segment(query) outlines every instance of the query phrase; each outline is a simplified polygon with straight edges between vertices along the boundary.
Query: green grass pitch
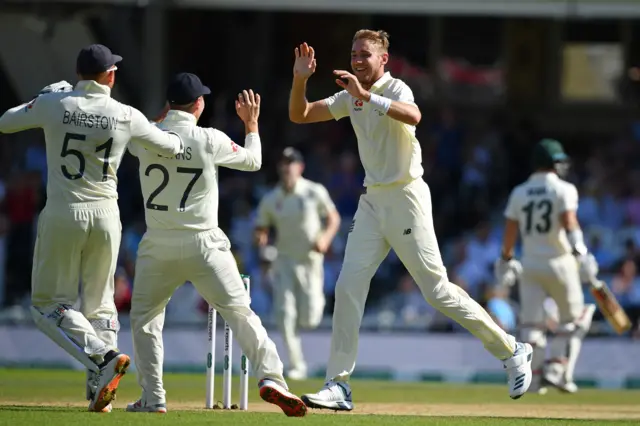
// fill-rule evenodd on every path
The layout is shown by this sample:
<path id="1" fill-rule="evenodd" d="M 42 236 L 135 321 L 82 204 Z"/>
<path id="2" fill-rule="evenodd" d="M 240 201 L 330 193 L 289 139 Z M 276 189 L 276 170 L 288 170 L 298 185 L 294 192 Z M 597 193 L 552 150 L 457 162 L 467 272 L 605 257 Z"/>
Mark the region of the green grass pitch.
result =
<path id="1" fill-rule="evenodd" d="M 287 418 L 276 408 L 259 400 L 255 379 L 251 380 L 249 411 L 204 410 L 205 374 L 165 374 L 169 414 L 125 413 L 126 404 L 137 399 L 140 392 L 134 372 L 123 377 L 113 412 L 109 414 L 88 413 L 84 396 L 84 373 L 76 371 L 0 369 L 0 426 L 18 426 L 51 424 L 66 425 L 204 425 L 229 424 L 265 426 L 303 424 L 312 426 L 337 425 L 371 426 L 488 425 L 496 426 L 551 425 L 640 425 L 640 391 L 616 391 L 585 389 L 574 395 L 565 395 L 552 390 L 545 396 L 527 394 L 518 401 L 509 400 L 505 386 L 426 383 L 406 383 L 360 380 L 352 381 L 355 409 L 352 413 L 337 413 L 330 411 L 310 410 L 306 418 Z M 323 382 L 316 380 L 290 383 L 291 390 L 298 394 L 317 391 Z M 220 400 L 222 388 L 221 377 L 216 377 L 216 400 Z M 234 385 L 234 403 L 239 390 L 236 378 Z"/>

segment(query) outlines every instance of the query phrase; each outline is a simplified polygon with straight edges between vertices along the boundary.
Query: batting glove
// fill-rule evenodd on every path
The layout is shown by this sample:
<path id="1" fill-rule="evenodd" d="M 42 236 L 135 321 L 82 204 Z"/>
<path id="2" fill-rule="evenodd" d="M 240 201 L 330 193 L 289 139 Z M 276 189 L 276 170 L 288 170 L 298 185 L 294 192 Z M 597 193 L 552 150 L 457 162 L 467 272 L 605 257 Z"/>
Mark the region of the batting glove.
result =
<path id="1" fill-rule="evenodd" d="M 588 254 L 577 256 L 577 258 L 580 276 L 581 281 L 586 283 L 590 283 L 596 280 L 597 275 L 599 271 L 599 266 L 596 259 L 591 253 L 586 253 Z"/>
<path id="2" fill-rule="evenodd" d="M 522 273 L 522 265 L 518 260 L 514 259 L 505 260 L 502 258 L 498 258 L 494 264 L 494 273 L 497 285 L 500 285 L 509 287 L 514 285 L 518 278 Z"/>

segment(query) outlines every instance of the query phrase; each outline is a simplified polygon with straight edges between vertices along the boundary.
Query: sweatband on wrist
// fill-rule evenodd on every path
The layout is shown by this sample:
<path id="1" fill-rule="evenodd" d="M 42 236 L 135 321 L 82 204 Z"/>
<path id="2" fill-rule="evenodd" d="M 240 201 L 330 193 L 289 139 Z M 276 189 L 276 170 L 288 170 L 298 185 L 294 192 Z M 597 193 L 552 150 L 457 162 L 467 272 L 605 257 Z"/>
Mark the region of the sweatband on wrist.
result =
<path id="1" fill-rule="evenodd" d="M 371 93 L 369 103 L 375 106 L 386 114 L 390 108 L 392 101 L 391 99 Z"/>
<path id="2" fill-rule="evenodd" d="M 587 254 L 588 250 L 584 242 L 584 238 L 582 230 L 578 228 L 571 231 L 567 231 L 567 237 L 572 248 L 573 252 L 582 255 Z"/>

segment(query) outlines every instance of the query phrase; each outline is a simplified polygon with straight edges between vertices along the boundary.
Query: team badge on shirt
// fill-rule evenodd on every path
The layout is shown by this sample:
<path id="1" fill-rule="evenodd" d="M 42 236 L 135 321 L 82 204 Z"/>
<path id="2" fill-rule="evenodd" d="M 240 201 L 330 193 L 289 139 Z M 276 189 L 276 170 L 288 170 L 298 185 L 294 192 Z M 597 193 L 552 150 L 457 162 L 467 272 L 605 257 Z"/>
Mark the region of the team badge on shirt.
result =
<path id="1" fill-rule="evenodd" d="M 363 103 L 364 102 L 360 99 L 355 99 L 354 102 L 354 111 L 362 111 Z"/>

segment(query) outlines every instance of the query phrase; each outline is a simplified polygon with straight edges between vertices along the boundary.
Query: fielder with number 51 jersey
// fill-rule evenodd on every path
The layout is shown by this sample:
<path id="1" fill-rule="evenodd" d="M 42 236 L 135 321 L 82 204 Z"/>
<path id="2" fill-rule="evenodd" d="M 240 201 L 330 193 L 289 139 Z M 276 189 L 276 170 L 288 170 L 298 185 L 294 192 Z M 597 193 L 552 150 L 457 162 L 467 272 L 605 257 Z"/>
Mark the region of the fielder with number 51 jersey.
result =
<path id="1" fill-rule="evenodd" d="M 196 126 L 205 105 L 203 96 L 212 93 L 195 74 L 179 73 L 171 81 L 167 89 L 168 111 L 158 127 L 173 131 L 182 137 L 185 148 L 183 153 L 172 158 L 162 158 L 147 150 L 132 146 L 130 152 L 139 158 L 139 172 L 144 200 L 147 229 L 139 245 L 130 314 L 138 381 L 142 389 L 142 398 L 127 406 L 127 411 L 166 413 L 166 393 L 163 386 L 162 369 L 164 352 L 162 334 L 166 306 L 175 290 L 187 281 L 191 282 L 203 297 L 229 325 L 259 380 L 260 395 L 266 401 L 279 406 L 286 415 L 300 417 L 306 415 L 306 407 L 301 399 L 289 392 L 283 374 L 283 364 L 260 319 L 253 311 L 227 236 L 218 226 L 218 166 L 247 171 L 258 171 L 262 165 L 261 143 L 258 131 L 260 96 L 250 91 L 243 91 L 236 102 L 236 112 L 245 124 L 245 147 L 238 146 L 224 133 L 215 129 Z"/>
<path id="2" fill-rule="evenodd" d="M 46 87 L 30 102 L 7 111 L 0 119 L 0 132 L 9 133 L 35 128 L 44 129 L 48 171 L 47 202 L 39 218 L 33 263 L 32 286 L 32 314 L 37 327 L 67 352 L 87 367 L 87 397 L 90 411 L 109 411 L 120 379 L 129 365 L 129 357 L 117 351 L 118 318 L 114 298 L 114 278 L 121 237 L 121 226 L 117 201 L 117 170 L 128 144 L 143 146 L 158 155 L 173 156 L 182 151 L 182 142 L 176 134 L 161 131 L 149 123 L 141 112 L 109 97 L 115 81 L 116 64 L 123 59 L 102 45 L 91 45 L 81 50 L 77 59 L 78 84 L 74 87 L 63 81 Z M 71 307 L 77 302 L 79 283 L 81 286 L 81 308 L 79 313 Z"/>
<path id="3" fill-rule="evenodd" d="M 523 183 L 514 188 L 510 195 L 505 212 L 506 221 L 501 258 L 496 261 L 495 274 L 499 285 L 513 285 L 518 277 L 521 310 L 520 315 L 521 338 L 533 347 L 532 367 L 534 376 L 529 392 L 545 393 L 547 383 L 562 391 L 572 393 L 578 390 L 572 378 L 583 339 L 589 330 L 596 305 L 585 305 L 582 284 L 594 281 L 598 271 L 598 266 L 593 255 L 588 253 L 576 215 L 578 204 L 578 192 L 574 185 L 562 179 L 568 168 L 568 158 L 561 144 L 556 140 L 544 139 L 537 144 L 533 152 L 534 173 Z M 559 323 L 550 346 L 550 359 L 545 363 L 547 343 L 546 318 L 543 303 L 550 296 L 558 306 Z M 512 257 L 518 234 L 522 237 L 523 248 L 521 262 Z"/>

